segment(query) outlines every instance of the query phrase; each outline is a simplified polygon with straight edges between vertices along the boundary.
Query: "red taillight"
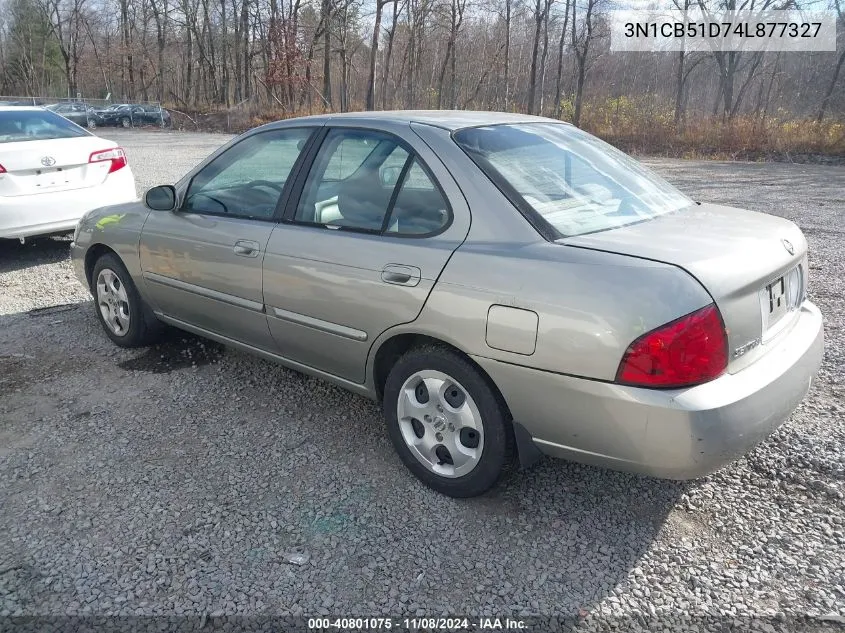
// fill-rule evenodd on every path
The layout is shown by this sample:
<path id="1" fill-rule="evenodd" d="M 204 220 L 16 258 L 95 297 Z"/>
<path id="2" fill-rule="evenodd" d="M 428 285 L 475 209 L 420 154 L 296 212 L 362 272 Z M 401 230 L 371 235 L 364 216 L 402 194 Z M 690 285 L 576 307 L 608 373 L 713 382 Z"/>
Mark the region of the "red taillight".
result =
<path id="1" fill-rule="evenodd" d="M 667 388 L 690 386 L 703 383 L 718 377 L 727 368 L 727 337 L 719 311 L 713 303 L 703 308 L 660 327 L 640 337 L 628 347 L 617 372 L 617 382 L 634 386 Z"/>
<path id="2" fill-rule="evenodd" d="M 6 173 L 6 172 L 5 168 L 1 165 L 0 166 L 0 173 Z"/>
<path id="3" fill-rule="evenodd" d="M 93 163 L 111 161 L 111 163 L 108 174 L 115 172 L 127 165 L 127 161 L 125 153 L 121 147 L 111 148 L 111 149 L 94 152 L 89 156 L 89 163 Z"/>

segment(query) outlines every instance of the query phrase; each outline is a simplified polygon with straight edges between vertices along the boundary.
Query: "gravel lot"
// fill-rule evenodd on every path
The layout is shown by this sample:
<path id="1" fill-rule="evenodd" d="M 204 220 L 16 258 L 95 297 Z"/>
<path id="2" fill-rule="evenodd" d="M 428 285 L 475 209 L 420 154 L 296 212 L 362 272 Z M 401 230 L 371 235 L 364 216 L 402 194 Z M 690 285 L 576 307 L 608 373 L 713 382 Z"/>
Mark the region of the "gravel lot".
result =
<path id="1" fill-rule="evenodd" d="M 741 630 L 832 630 L 845 620 L 845 168 L 822 166 L 646 160 L 684 190 L 702 200 L 739 205 L 791 218 L 804 229 L 811 246 L 810 296 L 824 312 L 827 344 L 819 381 L 790 421 L 748 457 L 709 478 L 688 484 L 659 481 L 549 459 L 514 477 L 492 495 L 464 502 L 443 497 L 421 486 L 393 454 L 376 405 L 319 381 L 185 334 L 144 352 L 119 350 L 102 333 L 88 295 L 72 275 L 66 240 L 0 243 L 0 615 L 124 614 L 287 615 L 562 615 L 579 619 L 586 628 L 703 625 L 706 615 L 719 627 L 736 618 Z M 141 189 L 173 181 L 229 137 L 222 135 L 108 130 L 102 134 L 126 146 Z M 291 553 L 307 554 L 305 565 L 290 564 Z"/>

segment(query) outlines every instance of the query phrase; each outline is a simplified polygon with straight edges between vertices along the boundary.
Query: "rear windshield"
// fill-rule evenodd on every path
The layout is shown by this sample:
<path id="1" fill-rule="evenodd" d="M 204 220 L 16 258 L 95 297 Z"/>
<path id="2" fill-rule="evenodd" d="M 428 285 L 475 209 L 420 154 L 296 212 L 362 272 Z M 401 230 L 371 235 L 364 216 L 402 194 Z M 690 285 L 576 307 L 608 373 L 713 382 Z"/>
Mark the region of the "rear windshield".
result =
<path id="1" fill-rule="evenodd" d="M 16 110 L 14 111 L 0 111 L 0 143 L 55 139 L 87 136 L 91 135 L 87 131 L 59 115 L 46 110 Z"/>
<path id="2" fill-rule="evenodd" d="M 461 129 L 452 136 L 459 145 L 519 209 L 528 211 L 557 237 L 575 236 L 614 228 L 650 219 L 691 205 L 693 201 L 635 160 L 601 140 L 570 125 L 552 122 L 548 123 L 504 124 Z"/>

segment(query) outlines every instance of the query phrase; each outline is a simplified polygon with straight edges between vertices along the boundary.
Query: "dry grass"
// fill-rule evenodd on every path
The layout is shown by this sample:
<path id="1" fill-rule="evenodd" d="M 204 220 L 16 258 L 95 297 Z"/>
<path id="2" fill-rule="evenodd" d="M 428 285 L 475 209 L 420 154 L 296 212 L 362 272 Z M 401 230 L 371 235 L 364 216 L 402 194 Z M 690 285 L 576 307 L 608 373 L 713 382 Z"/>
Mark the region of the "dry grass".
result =
<path id="1" fill-rule="evenodd" d="M 702 157 L 735 160 L 819 160 L 825 158 L 833 162 L 845 162 L 845 122 L 827 119 L 820 123 L 814 120 L 796 118 L 783 111 L 767 116 L 740 116 L 727 120 L 720 117 L 700 117 L 690 116 L 679 126 L 675 125 L 672 107 L 661 108 L 643 104 L 623 97 L 586 105 L 582 113 L 581 127 L 626 151 L 639 154 L 694 158 Z M 564 106 L 564 119 L 568 109 Z"/>
<path id="2" fill-rule="evenodd" d="M 845 122 L 830 119 L 819 123 L 815 120 L 796 118 L 784 111 L 765 116 L 738 116 L 729 121 L 719 117 L 700 117 L 691 115 L 679 126 L 675 126 L 672 107 L 668 105 L 655 105 L 653 100 L 622 97 L 586 103 L 582 112 L 581 127 L 625 151 L 641 155 L 734 160 L 780 160 L 800 162 L 822 162 L 845 163 Z M 200 130 L 239 133 L 267 122 L 307 115 L 307 111 L 291 112 L 280 109 L 252 107 L 248 110 L 217 111 L 190 114 Z M 570 101 L 562 103 L 562 120 L 571 120 L 572 108 Z M 195 127 L 191 122 L 177 115 L 176 124 L 186 129 Z"/>

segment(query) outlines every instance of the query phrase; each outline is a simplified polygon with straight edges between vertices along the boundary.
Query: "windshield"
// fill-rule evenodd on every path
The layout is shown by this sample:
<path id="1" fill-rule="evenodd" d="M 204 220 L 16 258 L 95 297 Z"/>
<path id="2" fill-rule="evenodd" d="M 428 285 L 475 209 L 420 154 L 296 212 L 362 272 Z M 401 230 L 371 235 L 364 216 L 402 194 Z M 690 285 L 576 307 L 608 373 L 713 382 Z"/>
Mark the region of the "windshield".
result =
<path id="1" fill-rule="evenodd" d="M 653 218 L 691 205 L 693 201 L 635 160 L 601 140 L 570 125 L 550 122 L 546 123 L 502 124 L 462 129 L 454 134 L 454 139 L 519 209 L 528 208 L 562 237 L 580 235 L 610 229 Z"/>
<path id="2" fill-rule="evenodd" d="M 0 143 L 55 139 L 88 136 L 88 132 L 61 116 L 46 110 L 19 110 L 15 111 L 0 111 Z"/>

